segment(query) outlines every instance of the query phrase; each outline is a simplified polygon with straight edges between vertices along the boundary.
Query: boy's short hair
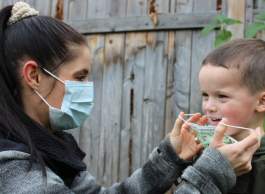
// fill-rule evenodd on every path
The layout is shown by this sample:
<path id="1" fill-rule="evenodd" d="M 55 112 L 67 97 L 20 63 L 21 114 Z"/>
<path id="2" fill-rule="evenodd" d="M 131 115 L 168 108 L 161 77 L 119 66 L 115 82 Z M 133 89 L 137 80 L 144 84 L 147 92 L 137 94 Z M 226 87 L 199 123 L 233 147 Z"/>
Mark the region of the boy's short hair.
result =
<path id="1" fill-rule="evenodd" d="M 265 41 L 258 39 L 238 39 L 229 42 L 218 48 L 209 53 L 203 61 L 201 65 L 206 65 L 208 64 L 216 66 L 220 66 L 228 69 L 231 68 L 237 68 L 241 74 L 242 84 L 248 87 L 251 92 L 257 92 L 265 89 Z"/>

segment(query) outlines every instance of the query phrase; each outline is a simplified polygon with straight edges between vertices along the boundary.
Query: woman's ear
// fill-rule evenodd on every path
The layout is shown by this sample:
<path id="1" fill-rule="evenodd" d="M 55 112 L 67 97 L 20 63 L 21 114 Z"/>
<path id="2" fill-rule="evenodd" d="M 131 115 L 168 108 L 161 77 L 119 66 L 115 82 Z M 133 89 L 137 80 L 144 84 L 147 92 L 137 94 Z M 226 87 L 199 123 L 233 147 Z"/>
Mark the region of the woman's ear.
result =
<path id="1" fill-rule="evenodd" d="M 258 101 L 258 104 L 256 108 L 257 112 L 265 112 L 265 91 L 264 91 L 260 93 Z"/>
<path id="2" fill-rule="evenodd" d="M 37 90 L 39 86 L 41 78 L 40 71 L 38 64 L 34 61 L 33 60 L 29 60 L 24 63 L 22 70 L 22 76 L 26 85 L 27 85 L 31 88 L 35 90 Z"/>

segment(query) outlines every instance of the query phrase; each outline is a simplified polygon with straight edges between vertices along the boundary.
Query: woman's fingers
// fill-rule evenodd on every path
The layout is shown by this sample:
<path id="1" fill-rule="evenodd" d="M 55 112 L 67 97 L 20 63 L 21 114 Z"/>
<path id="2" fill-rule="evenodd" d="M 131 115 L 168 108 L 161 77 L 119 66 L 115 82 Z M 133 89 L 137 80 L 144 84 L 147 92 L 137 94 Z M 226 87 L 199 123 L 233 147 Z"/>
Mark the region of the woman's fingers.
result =
<path id="1" fill-rule="evenodd" d="M 223 125 L 220 123 L 219 123 L 216 128 L 215 131 L 212 141 L 210 145 L 211 147 L 215 147 L 215 148 L 221 145 L 223 145 L 223 141 L 227 127 Z M 223 118 L 221 121 L 221 122 L 225 122 L 227 120 Z"/>
<path id="2" fill-rule="evenodd" d="M 197 123 L 197 124 L 202 125 L 203 125 L 207 124 L 208 120 L 207 116 L 205 115 L 203 115 L 199 120 Z"/>
<path id="3" fill-rule="evenodd" d="M 239 142 L 237 142 L 239 149 L 240 147 L 242 151 L 247 150 L 254 153 L 258 148 L 260 144 L 260 138 L 259 134 L 260 129 L 256 129 L 258 130 L 256 131 L 251 132 L 249 136 L 246 137 L 246 138 Z"/>
<path id="4" fill-rule="evenodd" d="M 172 132 L 171 132 L 173 136 L 179 136 L 183 123 L 184 122 L 181 118 L 185 117 L 184 116 L 184 112 L 180 112 L 177 119 L 176 119 Z"/>

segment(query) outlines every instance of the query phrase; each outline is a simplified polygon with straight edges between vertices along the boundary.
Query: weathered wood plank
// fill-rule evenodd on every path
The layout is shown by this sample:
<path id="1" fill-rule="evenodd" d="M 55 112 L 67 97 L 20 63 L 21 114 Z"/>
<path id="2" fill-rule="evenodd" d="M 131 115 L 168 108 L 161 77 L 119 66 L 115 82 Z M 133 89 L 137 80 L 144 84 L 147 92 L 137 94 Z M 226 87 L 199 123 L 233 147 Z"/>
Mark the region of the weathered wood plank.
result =
<path id="1" fill-rule="evenodd" d="M 169 133 L 174 125 L 176 119 L 179 112 L 182 111 L 188 112 L 189 108 L 190 82 L 191 56 L 191 46 L 192 32 L 187 30 L 182 30 L 180 31 L 174 31 L 169 33 L 168 54 L 168 61 L 167 84 L 166 106 L 165 129 L 165 134 Z M 192 11 L 193 0 L 176 0 L 171 2 L 171 10 L 170 8 L 172 14 L 181 13 L 191 13 Z M 170 191 L 167 192 L 167 194 L 173 194 L 175 189 L 173 186 Z"/>
<path id="2" fill-rule="evenodd" d="M 132 172 L 141 166 L 141 161 L 142 127 L 141 123 L 142 115 L 142 104 L 144 85 L 144 64 L 146 41 L 146 33 L 132 33 L 134 32 L 126 34 L 125 47 L 125 61 L 124 68 L 123 91 L 123 98 L 121 128 L 121 135 L 120 158 L 120 180 L 122 180 L 129 176 Z M 140 0 L 127 0 L 127 9 L 126 16 L 140 16 L 146 14 L 146 1 Z"/>
<path id="3" fill-rule="evenodd" d="M 166 46 L 167 42 L 167 33 L 160 32 L 156 33 L 147 33 L 147 44 L 148 46 L 146 51 L 145 66 L 144 96 L 143 103 L 143 137 L 142 162 L 146 161 L 153 148 L 158 145 L 161 140 L 164 136 L 165 103 L 166 89 L 166 80 L 167 64 L 165 63 L 164 50 Z"/>
<path id="4" fill-rule="evenodd" d="M 88 1 L 86 0 L 79 0 L 71 1 L 72 0 L 68 1 L 68 14 L 67 21 L 78 20 L 82 20 L 86 19 L 87 7 Z"/>
<path id="5" fill-rule="evenodd" d="M 100 143 L 101 123 L 102 98 L 102 90 L 103 74 L 104 54 L 105 38 L 101 35 L 92 35 L 87 37 L 87 42 L 92 54 L 92 73 L 94 84 L 94 107 L 90 117 L 85 123 L 82 127 L 80 131 L 80 146 L 87 154 L 85 161 L 88 167 L 88 169 L 94 176 L 98 177 L 98 170 L 97 166 L 99 163 L 99 147 Z"/>
<path id="6" fill-rule="evenodd" d="M 211 20 L 217 13 L 200 13 L 196 14 L 187 14 L 165 15 L 159 15 L 159 22 L 155 28 L 149 16 L 125 17 L 115 17 L 100 19 L 92 19 L 84 20 L 68 21 L 67 23 L 74 27 L 77 30 L 82 33 L 88 34 L 95 33 L 106 33 L 121 32 L 144 31 L 170 30 L 177 29 L 188 29 L 201 28 L 208 24 Z"/>
<path id="7" fill-rule="evenodd" d="M 242 38 L 244 37 L 244 34 L 245 10 L 246 3 L 245 0 L 236 0 L 238 1 L 231 0 L 227 0 L 228 2 L 228 14 L 227 12 L 228 17 L 240 20 L 242 23 L 240 24 L 228 26 L 228 28 L 227 29 L 231 31 L 233 35 L 231 39 Z"/>
<path id="8" fill-rule="evenodd" d="M 83 150 L 88 154 L 85 160 L 88 166 L 88 170 L 96 177 L 98 182 L 102 184 L 104 175 L 103 171 L 105 167 L 105 152 L 104 148 L 105 136 L 105 132 L 102 128 L 102 121 L 101 117 L 102 113 L 102 109 L 103 100 L 102 102 L 103 84 L 103 76 L 105 60 L 105 36 L 101 34 L 97 35 L 93 35 L 87 36 L 88 44 L 91 50 L 93 57 L 92 74 L 93 74 L 95 97 L 95 105 L 91 117 L 87 121 L 81 130 L 80 134 L 80 145 Z M 88 6 L 86 15 L 88 18 L 107 17 L 107 13 L 108 11 L 105 6 L 107 0 L 98 0 L 96 1 L 92 0 L 88 0 Z"/>
<path id="9" fill-rule="evenodd" d="M 122 100 L 122 89 L 123 73 L 124 51 L 124 34 L 115 34 L 113 35 L 106 35 L 105 48 L 105 60 L 103 78 L 102 103 L 102 114 L 101 119 L 103 135 L 101 136 L 105 138 L 101 140 L 104 146 L 100 146 L 100 151 L 104 158 L 100 158 L 104 163 L 100 168 L 104 165 L 105 167 L 101 172 L 103 176 L 103 181 L 104 185 L 110 185 L 114 182 L 117 182 L 119 178 L 119 166 L 120 142 L 121 122 Z M 118 16 L 120 17 L 125 16 L 125 9 L 126 1 L 122 0 L 109 0 L 108 13 L 112 16 Z"/>
<path id="10" fill-rule="evenodd" d="M 254 4 L 253 0 L 246 0 L 245 7 L 245 19 L 246 25 L 248 25 L 253 22 L 253 21 L 254 17 L 253 19 L 254 14 L 253 10 L 254 8 Z"/>
<path id="11" fill-rule="evenodd" d="M 34 8 L 36 8 L 40 13 L 40 15 L 45 15 L 50 16 L 51 14 L 51 0 L 45 0 L 47 1 L 39 0 L 35 0 L 34 4 Z"/>
<path id="12" fill-rule="evenodd" d="M 192 44 L 192 57 L 191 76 L 190 103 L 190 113 L 199 112 L 201 112 L 201 94 L 198 82 L 198 75 L 201 65 L 202 60 L 213 47 L 215 34 L 213 33 L 212 33 L 205 37 L 201 36 L 201 31 L 193 31 Z M 194 1 L 194 5 L 193 12 L 197 12 L 198 11 L 203 12 L 203 11 L 207 12 L 216 9 L 216 5 L 212 2 L 216 2 L 217 1 L 207 0 L 201 0 L 199 1 Z"/>
<path id="13" fill-rule="evenodd" d="M 131 172 L 139 168 L 142 164 L 142 155 L 143 133 L 142 123 L 143 113 L 144 86 L 145 74 L 145 64 L 146 42 L 146 33 L 131 33 L 127 35 L 126 43 L 126 61 L 125 78 L 131 80 L 131 91 L 127 92 L 133 92 L 131 102 L 133 107 L 132 112 L 131 118 L 132 138 L 131 159 Z"/>
<path id="14" fill-rule="evenodd" d="M 165 128 L 167 134 L 171 130 L 173 126 L 177 116 L 180 111 L 185 111 L 186 113 L 189 109 L 190 81 L 191 52 L 191 40 L 192 36 L 191 31 L 186 30 L 174 32 L 175 36 L 170 35 L 169 44 L 169 52 L 168 50 L 169 57 L 168 72 L 167 79 L 168 79 L 167 83 L 166 116 L 166 123 Z M 187 14 L 192 12 L 193 0 L 176 0 L 171 2 L 171 8 L 172 14 L 179 13 L 185 13 Z M 170 54 L 170 50 L 174 52 L 174 54 Z"/>

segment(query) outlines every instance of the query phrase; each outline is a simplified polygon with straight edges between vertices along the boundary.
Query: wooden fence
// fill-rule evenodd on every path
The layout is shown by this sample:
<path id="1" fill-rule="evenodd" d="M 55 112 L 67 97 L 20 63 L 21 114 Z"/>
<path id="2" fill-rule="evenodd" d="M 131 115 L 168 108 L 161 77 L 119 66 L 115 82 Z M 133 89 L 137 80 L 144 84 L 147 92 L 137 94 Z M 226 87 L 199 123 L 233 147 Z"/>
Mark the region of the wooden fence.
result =
<path id="1" fill-rule="evenodd" d="M 75 133 L 81 147 L 87 154 L 85 161 L 90 172 L 97 177 L 98 182 L 107 186 L 115 182 L 122 180 L 128 176 L 136 169 L 142 166 L 147 159 L 149 154 L 159 143 L 171 129 L 179 111 L 183 111 L 192 113 L 200 111 L 201 103 L 201 97 L 198 85 L 197 75 L 203 58 L 213 47 L 215 32 L 203 38 L 200 33 L 201 28 L 206 24 L 220 11 L 231 17 L 239 19 L 247 24 L 253 20 L 253 15 L 265 8 L 264 0 L 117 0 L 28 0 L 28 2 L 38 9 L 42 14 L 63 17 L 65 21 L 81 32 L 85 34 L 93 55 L 93 76 L 95 83 L 95 106 L 91 115 L 79 132 Z M 245 27 L 244 23 L 231 29 L 237 37 L 242 37 Z M 16 1 L 0 0 L 1 7 Z"/>

